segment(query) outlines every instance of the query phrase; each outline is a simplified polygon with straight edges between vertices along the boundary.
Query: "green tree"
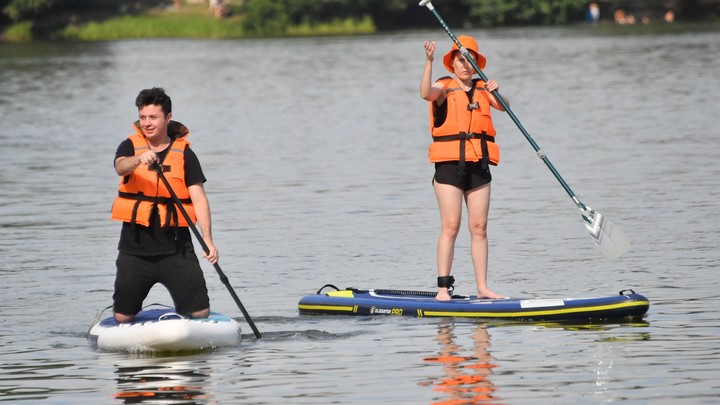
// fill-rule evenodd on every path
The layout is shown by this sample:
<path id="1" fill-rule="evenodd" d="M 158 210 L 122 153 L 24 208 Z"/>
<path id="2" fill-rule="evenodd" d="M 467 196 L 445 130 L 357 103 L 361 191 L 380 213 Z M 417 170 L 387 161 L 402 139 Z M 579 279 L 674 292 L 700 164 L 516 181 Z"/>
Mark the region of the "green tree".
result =
<path id="1" fill-rule="evenodd" d="M 368 16 L 374 21 L 379 21 L 383 22 L 402 15 L 411 6 L 420 9 L 417 5 L 403 0 L 245 0 L 241 13 L 245 15 L 244 27 L 247 32 L 258 34 L 281 34 L 285 32 L 289 24 L 296 25 L 305 24 L 314 25 L 336 21 L 351 20 L 359 21 Z M 395 29 L 404 27 L 395 25 Z"/>
<path id="2" fill-rule="evenodd" d="M 287 25 L 290 21 L 285 1 L 261 0 L 246 0 L 242 11 L 244 15 L 244 28 L 247 32 L 255 34 L 281 34 L 285 32 Z"/>
<path id="3" fill-rule="evenodd" d="M 470 24 L 487 27 L 505 25 L 542 25 L 565 24 L 570 22 L 578 16 L 582 16 L 587 4 L 587 0 L 468 0 Z"/>
<path id="4" fill-rule="evenodd" d="M 0 3 L 2 6 L 2 12 L 13 21 L 17 21 L 42 14 L 57 7 L 73 5 L 79 1 L 77 0 L 7 0 Z"/>

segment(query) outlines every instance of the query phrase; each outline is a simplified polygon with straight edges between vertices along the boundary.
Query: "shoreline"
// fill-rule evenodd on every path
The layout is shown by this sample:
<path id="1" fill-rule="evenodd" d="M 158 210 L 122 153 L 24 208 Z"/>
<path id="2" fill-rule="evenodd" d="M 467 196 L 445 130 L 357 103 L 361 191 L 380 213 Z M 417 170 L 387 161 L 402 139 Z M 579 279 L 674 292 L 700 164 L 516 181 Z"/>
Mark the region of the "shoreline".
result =
<path id="1" fill-rule="evenodd" d="M 218 17 L 203 4 L 186 4 L 180 10 L 170 7 L 152 8 L 135 13 L 118 14 L 93 12 L 87 15 L 67 13 L 55 16 L 52 21 L 24 21 L 5 27 L 0 33 L 0 43 L 59 42 L 91 42 L 136 39 L 242 39 L 325 36 L 365 35 L 381 33 L 369 16 L 315 24 L 286 25 L 280 33 L 266 32 L 248 32 L 244 26 L 244 15 L 230 14 Z M 636 35 L 669 33 L 715 31 L 720 30 L 720 19 L 681 21 L 669 23 L 658 21 L 621 25 L 609 20 L 602 20 L 598 23 L 576 22 L 564 25 L 542 26 L 537 27 L 576 27 L 585 26 L 589 32 L 611 35 Z M 483 29 L 496 30 L 516 28 L 537 28 L 535 26 L 490 28 L 474 27 L 470 29 Z"/>
<path id="2" fill-rule="evenodd" d="M 43 41 L 78 41 L 87 42 L 144 38 L 226 39 L 346 35 L 357 35 L 370 34 L 378 32 L 370 17 L 336 20 L 327 23 L 286 25 L 281 34 L 248 32 L 244 27 L 244 16 L 237 14 L 217 16 L 203 4 L 186 4 L 180 10 L 169 7 L 148 9 L 138 13 L 115 14 L 111 13 L 89 13 L 85 15 L 78 13 L 66 13 L 45 21 L 23 21 L 4 27 L 4 31 L 0 31 L 0 43 L 17 43 Z"/>

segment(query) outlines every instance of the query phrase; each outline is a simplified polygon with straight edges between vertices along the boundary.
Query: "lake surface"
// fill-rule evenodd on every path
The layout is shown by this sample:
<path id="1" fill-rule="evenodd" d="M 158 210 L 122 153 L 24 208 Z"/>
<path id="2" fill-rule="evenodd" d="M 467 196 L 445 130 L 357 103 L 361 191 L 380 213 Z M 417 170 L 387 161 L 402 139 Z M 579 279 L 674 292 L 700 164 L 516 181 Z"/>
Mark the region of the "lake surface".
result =
<path id="1" fill-rule="evenodd" d="M 0 401 L 61 404 L 178 403 L 219 404 L 303 404 L 332 403 L 433 404 L 488 403 L 496 404 L 715 403 L 720 395 L 719 269 L 720 141 L 716 120 L 720 96 L 720 31 L 654 32 L 574 28 L 472 30 L 489 62 L 484 73 L 497 81 L 516 114 L 581 200 L 611 219 L 632 240 L 632 250 L 614 262 L 603 258 L 587 233 L 573 203 L 506 114 L 494 113 L 503 160 L 493 171 L 493 192 L 489 225 L 491 289 L 509 296 L 568 297 L 611 295 L 629 287 L 651 299 L 651 308 L 642 322 L 595 325 L 509 324 L 452 319 L 299 317 L 296 301 L 329 283 L 344 287 L 433 290 L 436 279 L 435 248 L 439 222 L 427 154 L 429 139 L 427 105 L 417 94 L 426 38 L 439 41 L 434 77 L 445 75 L 440 59 L 451 43 L 442 30 L 356 37 L 224 41 L 144 40 L 81 44 L 0 44 L 0 359 Z M 137 91 L 151 86 L 163 86 L 174 100 L 174 118 L 190 127 L 192 146 L 202 161 L 222 268 L 264 337 L 257 341 L 212 266 L 203 264 L 214 310 L 239 318 L 244 328 L 241 346 L 192 355 L 166 356 L 99 352 L 89 348 L 85 335 L 98 310 L 110 305 L 119 225 L 108 218 L 118 179 L 111 165 L 116 147 L 131 132 Z M 468 231 L 462 228 L 453 265 L 457 293 L 474 295 Z M 171 302 L 165 290 L 157 285 L 146 302 Z M 458 356 L 457 362 L 439 362 L 439 356 Z"/>

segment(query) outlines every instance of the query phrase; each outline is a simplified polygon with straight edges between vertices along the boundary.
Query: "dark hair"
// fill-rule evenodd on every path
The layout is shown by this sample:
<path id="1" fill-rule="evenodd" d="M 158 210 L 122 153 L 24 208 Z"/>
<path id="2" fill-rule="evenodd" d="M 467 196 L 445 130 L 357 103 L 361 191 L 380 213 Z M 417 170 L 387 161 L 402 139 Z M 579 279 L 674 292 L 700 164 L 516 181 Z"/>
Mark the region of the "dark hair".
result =
<path id="1" fill-rule="evenodd" d="M 135 104 L 138 109 L 150 105 L 160 105 L 165 115 L 169 114 L 172 110 L 172 105 L 170 97 L 165 92 L 163 88 L 154 87 L 154 88 L 141 90 L 137 97 Z"/>

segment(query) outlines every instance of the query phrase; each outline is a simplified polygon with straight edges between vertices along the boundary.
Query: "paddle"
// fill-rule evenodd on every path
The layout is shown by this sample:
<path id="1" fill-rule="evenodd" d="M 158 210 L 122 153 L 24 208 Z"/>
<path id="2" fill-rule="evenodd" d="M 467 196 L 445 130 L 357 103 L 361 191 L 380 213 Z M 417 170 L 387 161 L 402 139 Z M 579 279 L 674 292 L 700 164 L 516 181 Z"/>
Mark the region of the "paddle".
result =
<path id="1" fill-rule="evenodd" d="M 538 145 L 523 126 L 496 89 L 492 93 L 496 98 L 531 145 L 539 157 L 546 165 L 568 194 L 579 209 L 583 220 L 594 241 L 601 251 L 607 258 L 614 259 L 621 256 L 629 250 L 630 244 L 627 238 L 618 227 L 614 226 L 608 219 L 579 200 L 569 186 L 561 176 Z M 422 0 L 418 5 L 427 7 L 433 14 L 452 40 L 458 47 L 464 58 L 470 62 L 482 80 L 488 82 L 487 78 L 478 66 L 474 59 L 470 57 L 468 49 L 464 48 L 429 0 Z"/>
<path id="2" fill-rule="evenodd" d="M 203 239 L 202 236 L 193 222 L 166 178 L 162 172 L 161 166 L 156 162 L 151 166 L 168 190 L 175 204 L 181 212 L 203 249 L 205 253 L 209 253 L 209 248 Z M 226 287 L 237 305 L 242 312 L 246 320 L 255 334 L 256 338 L 261 338 L 261 335 L 254 323 L 235 292 L 231 286 L 227 277 L 221 269 L 217 262 L 213 265 L 222 282 Z"/>

